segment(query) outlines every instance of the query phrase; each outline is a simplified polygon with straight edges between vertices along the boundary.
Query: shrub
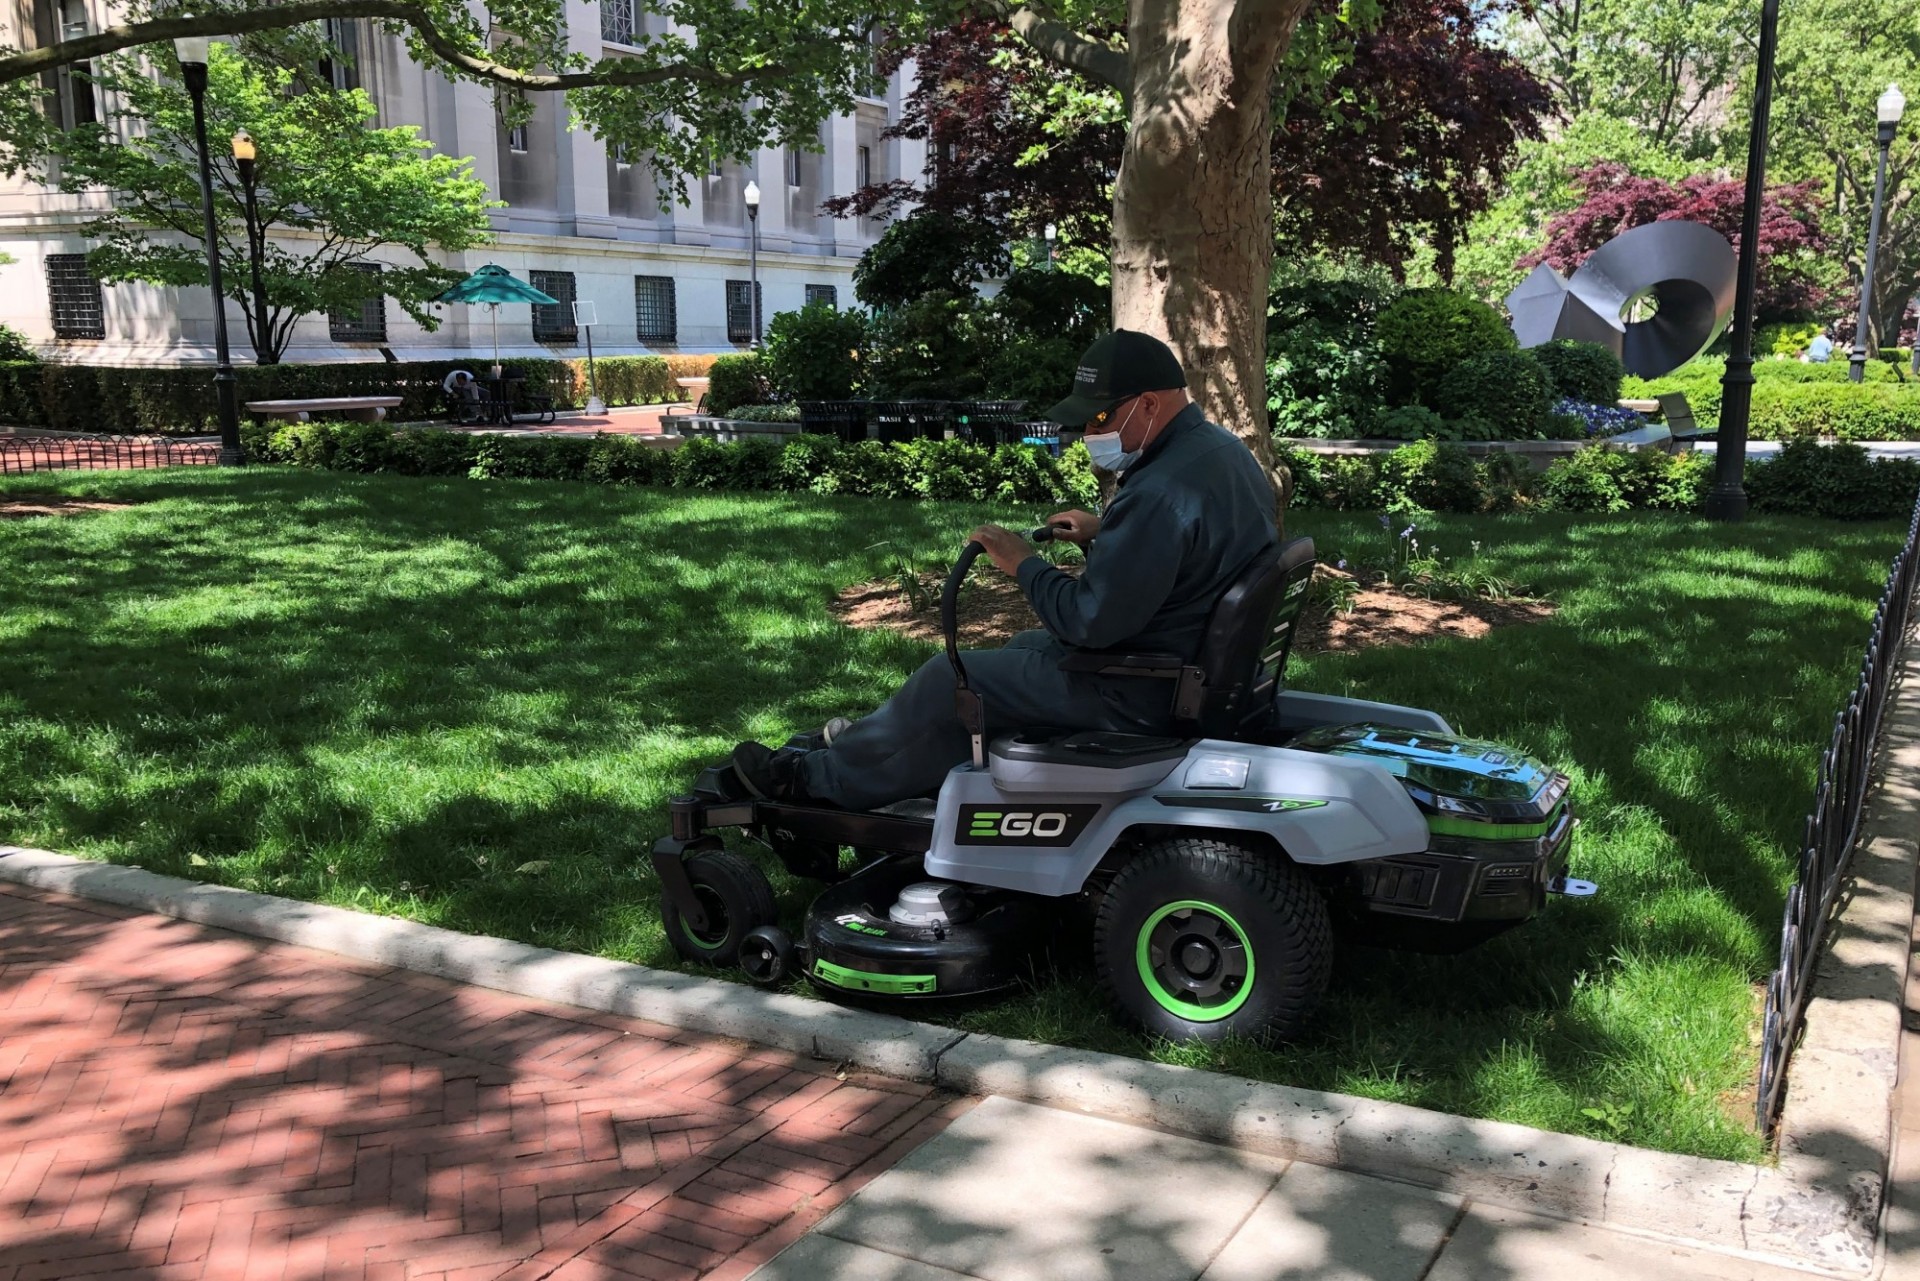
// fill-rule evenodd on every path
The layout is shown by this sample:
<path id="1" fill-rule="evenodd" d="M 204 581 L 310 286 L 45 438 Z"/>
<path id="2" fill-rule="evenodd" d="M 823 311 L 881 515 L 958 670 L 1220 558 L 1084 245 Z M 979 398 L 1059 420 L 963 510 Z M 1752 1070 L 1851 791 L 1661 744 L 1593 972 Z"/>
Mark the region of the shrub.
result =
<path id="1" fill-rule="evenodd" d="M 1374 423 L 1386 398 L 1386 376 L 1375 328 L 1381 313 L 1399 294 L 1399 286 L 1383 268 L 1354 261 L 1282 260 L 1275 263 L 1269 297 L 1267 376 L 1274 434 L 1284 436 L 1346 438 L 1380 434 Z"/>
<path id="2" fill-rule="evenodd" d="M 0 420 L 21 426 L 44 427 L 48 424 L 41 397 L 42 366 L 36 362 L 0 362 Z"/>
<path id="3" fill-rule="evenodd" d="M 971 293 L 975 283 L 1004 273 L 1010 261 L 1004 238 L 991 222 L 923 208 L 890 224 L 854 267 L 853 280 L 856 297 L 871 308 L 890 309 L 906 306 L 930 292 Z"/>
<path id="4" fill-rule="evenodd" d="M 1407 405 L 1389 408 L 1377 416 L 1368 435 L 1379 438 L 1411 440 L 1454 438 L 1454 430 L 1437 412 L 1420 405 Z"/>
<path id="5" fill-rule="evenodd" d="M 1545 371 L 1528 351 L 1487 351 L 1465 358 L 1442 376 L 1435 394 L 1436 408 L 1451 418 L 1477 417 L 1492 423 L 1502 438 L 1521 439 L 1541 436 L 1552 403 L 1551 385 Z"/>
<path id="6" fill-rule="evenodd" d="M 802 434 L 788 440 L 781 454 L 777 487 L 783 490 L 805 491 L 823 489 L 825 479 L 832 469 L 840 444 L 833 436 Z"/>
<path id="7" fill-rule="evenodd" d="M 1793 358 L 1798 356 L 1824 328 L 1820 321 L 1781 323 L 1758 326 L 1754 333 L 1752 351 L 1756 358 L 1780 357 Z"/>
<path id="8" fill-rule="evenodd" d="M 868 344 L 869 328 L 866 313 L 857 310 L 839 311 L 830 303 L 816 302 L 798 311 L 775 314 L 769 326 L 763 352 L 767 376 L 776 394 L 788 400 L 839 400 L 851 397 L 859 383 L 859 354 Z"/>
<path id="9" fill-rule="evenodd" d="M 1822 446 L 1806 438 L 1788 442 L 1775 459 L 1758 461 L 1748 468 L 1745 485 L 1754 510 L 1848 520 L 1905 518 L 1912 510 L 1920 489 L 1920 461 L 1909 459 L 1872 459 L 1862 447 L 1849 443 Z"/>
<path id="10" fill-rule="evenodd" d="M 8 326 L 0 323 L 0 363 L 37 363 L 39 357 L 22 334 Z"/>
<path id="11" fill-rule="evenodd" d="M 679 388 L 672 382 L 667 359 L 655 356 L 601 357 L 594 362 L 594 383 L 603 402 L 609 405 L 672 404 L 680 398 Z"/>
<path id="12" fill-rule="evenodd" d="M 850 494 L 874 497 L 902 498 L 913 496 L 913 487 L 908 472 L 909 455 L 900 449 L 875 441 L 868 440 L 849 443 L 837 450 L 826 473 L 815 487 L 821 492 Z"/>
<path id="13" fill-rule="evenodd" d="M 1070 272 L 1027 269 L 1014 272 L 976 317 L 981 354 L 983 394 L 996 398 L 1024 400 L 1034 407 L 1048 405 L 1068 394 L 1081 353 L 1109 327 L 1110 290 L 1086 277 Z"/>
<path id="14" fill-rule="evenodd" d="M 1381 351 L 1389 367 L 1389 392 L 1397 402 L 1417 400 L 1430 404 L 1443 376 L 1463 360 L 1485 353 L 1516 351 L 1517 341 L 1497 311 L 1479 300 L 1443 287 L 1409 290 L 1380 313 L 1377 330 Z"/>
<path id="15" fill-rule="evenodd" d="M 1788 440 L 1815 435 L 1853 441 L 1920 439 L 1920 390 L 1881 384 L 1783 382 L 1755 385 L 1748 429 L 1749 439 Z"/>
<path id="16" fill-rule="evenodd" d="M 800 409 L 797 403 L 736 406 L 728 412 L 727 418 L 739 422 L 772 423 L 800 422 Z"/>
<path id="17" fill-rule="evenodd" d="M 977 295 L 935 291 L 876 316 L 864 366 L 868 390 L 883 398 L 932 398 L 965 399 L 982 395 L 987 389 L 984 373 L 989 345 L 982 333 L 982 304 Z"/>
<path id="18" fill-rule="evenodd" d="M 1554 397 L 1604 406 L 1614 406 L 1619 399 L 1625 369 L 1619 358 L 1608 348 L 1595 343 L 1566 340 L 1555 340 L 1527 349 L 1546 372 Z"/>
<path id="19" fill-rule="evenodd" d="M 1709 456 L 1693 451 L 1672 455 L 1657 451 L 1632 451 L 1596 446 L 1555 462 L 1542 477 L 1539 488 L 1542 505 L 1553 510 L 1588 512 L 1617 512 L 1638 509 L 1691 510 L 1698 506 L 1712 477 Z"/>
<path id="20" fill-rule="evenodd" d="M 703 404 L 704 412 L 725 417 L 735 406 L 759 404 L 768 399 L 769 392 L 761 359 L 753 353 L 721 356 L 716 359 L 709 374 L 710 382 Z"/>
<path id="21" fill-rule="evenodd" d="M 591 483 L 615 485 L 661 485 L 670 482 L 672 471 L 672 460 L 670 451 L 651 446 L 639 437 L 603 434 L 594 439 L 581 478 Z M 442 435 L 462 439 L 454 433 L 418 433 L 422 435 Z"/>
<path id="22" fill-rule="evenodd" d="M 1457 446 L 1428 440 L 1397 448 L 1381 461 L 1372 505 L 1387 511 L 1418 509 L 1434 511 L 1479 512 L 1485 503 L 1485 489 L 1480 472 L 1471 457 Z"/>

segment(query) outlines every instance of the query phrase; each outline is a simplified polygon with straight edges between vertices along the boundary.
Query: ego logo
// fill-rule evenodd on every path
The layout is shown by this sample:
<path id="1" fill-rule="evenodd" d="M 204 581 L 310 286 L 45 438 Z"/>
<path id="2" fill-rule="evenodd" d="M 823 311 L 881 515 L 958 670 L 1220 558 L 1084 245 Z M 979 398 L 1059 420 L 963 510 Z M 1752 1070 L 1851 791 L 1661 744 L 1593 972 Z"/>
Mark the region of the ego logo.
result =
<path id="1" fill-rule="evenodd" d="M 974 845 L 1013 845 L 1062 846 L 1071 844 L 1100 809 L 1099 805 L 1062 805 L 1040 810 L 1007 810 L 977 806 L 961 806 L 956 843 Z"/>

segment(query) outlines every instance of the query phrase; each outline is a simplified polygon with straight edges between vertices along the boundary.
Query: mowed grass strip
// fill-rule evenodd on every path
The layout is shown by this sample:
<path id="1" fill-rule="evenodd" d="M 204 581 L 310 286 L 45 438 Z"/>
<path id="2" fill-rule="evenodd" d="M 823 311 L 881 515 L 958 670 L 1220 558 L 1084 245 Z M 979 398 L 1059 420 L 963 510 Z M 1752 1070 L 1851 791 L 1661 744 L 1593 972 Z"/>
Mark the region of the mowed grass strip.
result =
<path id="1" fill-rule="evenodd" d="M 569 485 L 197 470 L 8 479 L 0 494 L 56 493 L 137 503 L 127 511 L 0 522 L 0 837 L 207 880 L 651 964 L 670 964 L 645 851 L 665 827 L 664 801 L 741 738 L 773 740 L 880 701 L 932 647 L 834 623 L 826 605 L 843 584 L 943 562 L 982 516 L 1019 526 L 1044 511 L 775 495 L 707 495 Z M 1899 528 L 1774 520 L 1723 528 L 1687 518 L 1530 515 L 1426 521 L 1416 536 L 1451 560 L 1478 541 L 1490 568 L 1559 602 L 1552 621 L 1469 640 L 1295 660 L 1294 685 L 1433 707 L 1466 732 L 1512 743 L 1570 771 L 1583 816 L 1573 869 L 1603 888 L 1481 948 L 1450 958 L 1347 950 L 1313 1036 L 1278 1049 L 1151 1045 L 1110 1021 L 1084 972 L 1038 975 L 1031 990 L 996 1004 L 925 1012 L 970 1028 L 1112 1050 L 1704 1155 L 1753 1159 L 1763 1150 L 1749 1119 L 1757 984 L 1774 961 L 1779 914 L 1820 751 L 1852 680 Z M 1300 512 L 1294 523 L 1329 555 L 1360 555 L 1387 536 L 1371 517 Z M 797 921 L 810 887 L 778 877 L 783 910 Z"/>

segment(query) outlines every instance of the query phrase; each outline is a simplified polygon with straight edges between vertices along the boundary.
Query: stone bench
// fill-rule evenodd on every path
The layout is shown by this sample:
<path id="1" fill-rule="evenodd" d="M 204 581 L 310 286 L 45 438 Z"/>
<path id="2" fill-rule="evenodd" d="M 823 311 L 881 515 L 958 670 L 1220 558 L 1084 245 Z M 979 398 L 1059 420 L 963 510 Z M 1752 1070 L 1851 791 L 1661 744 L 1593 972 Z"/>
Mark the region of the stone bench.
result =
<path id="1" fill-rule="evenodd" d="M 313 414 L 322 413 L 356 421 L 375 422 L 384 421 L 388 409 L 401 406 L 403 398 L 399 396 L 364 396 L 350 397 L 276 400 L 247 402 L 245 408 L 252 414 L 267 417 L 284 417 L 300 422 L 310 421 Z"/>

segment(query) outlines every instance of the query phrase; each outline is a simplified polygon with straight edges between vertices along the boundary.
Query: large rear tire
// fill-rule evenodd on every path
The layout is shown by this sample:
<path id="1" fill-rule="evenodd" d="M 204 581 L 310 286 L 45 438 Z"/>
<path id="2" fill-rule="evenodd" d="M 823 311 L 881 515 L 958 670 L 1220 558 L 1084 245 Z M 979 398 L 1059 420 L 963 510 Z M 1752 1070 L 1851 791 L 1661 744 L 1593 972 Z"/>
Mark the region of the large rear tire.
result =
<path id="1" fill-rule="evenodd" d="M 695 932 L 669 897 L 662 900 L 662 918 L 667 938 L 677 954 L 687 961 L 725 968 L 736 963 L 743 940 L 756 929 L 776 923 L 777 917 L 772 889 L 766 875 L 748 859 L 726 850 L 708 850 L 686 859 L 685 871 L 707 917 L 706 928 Z"/>
<path id="2" fill-rule="evenodd" d="M 1149 843 L 1118 871 L 1101 901 L 1094 925 L 1094 953 L 1099 980 L 1123 1015 L 1153 1034 L 1178 1041 L 1242 1036 L 1261 1041 L 1289 1040 L 1301 1035 L 1324 993 L 1331 970 L 1333 934 L 1323 896 L 1299 869 L 1278 854 L 1255 852 L 1215 839 L 1178 836 Z"/>

